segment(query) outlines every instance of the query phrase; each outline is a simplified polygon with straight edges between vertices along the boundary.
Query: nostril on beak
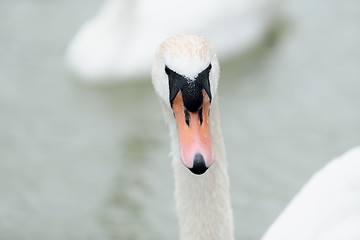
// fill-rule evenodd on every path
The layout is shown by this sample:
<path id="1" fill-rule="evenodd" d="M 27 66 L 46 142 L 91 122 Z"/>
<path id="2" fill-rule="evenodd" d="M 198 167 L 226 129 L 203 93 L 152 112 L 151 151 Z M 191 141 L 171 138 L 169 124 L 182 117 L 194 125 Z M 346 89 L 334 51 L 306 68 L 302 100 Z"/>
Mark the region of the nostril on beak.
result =
<path id="1" fill-rule="evenodd" d="M 191 168 L 189 168 L 191 172 L 197 175 L 201 175 L 201 174 L 205 173 L 208 168 L 209 167 L 206 167 L 205 161 L 202 155 L 198 153 L 194 156 L 193 167 Z"/>

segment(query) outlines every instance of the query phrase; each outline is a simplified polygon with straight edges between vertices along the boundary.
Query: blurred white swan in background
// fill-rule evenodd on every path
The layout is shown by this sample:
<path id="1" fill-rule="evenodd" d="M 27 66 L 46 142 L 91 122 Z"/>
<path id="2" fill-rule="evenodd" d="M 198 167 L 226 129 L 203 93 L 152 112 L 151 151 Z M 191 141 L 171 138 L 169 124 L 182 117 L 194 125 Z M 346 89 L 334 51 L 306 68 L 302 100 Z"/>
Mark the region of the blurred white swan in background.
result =
<path id="1" fill-rule="evenodd" d="M 100 83 L 112 80 L 120 81 L 143 76 L 149 72 L 154 51 L 163 39 L 179 33 L 194 33 L 204 36 L 212 42 L 218 53 L 220 60 L 233 55 L 243 53 L 260 42 L 274 23 L 279 19 L 279 0 L 226 0 L 222 1 L 210 0 L 199 0 L 195 1 L 189 0 L 174 1 L 160 0 L 107 0 L 94 18 L 83 25 L 71 41 L 66 52 L 66 62 L 69 69 L 77 78 L 89 83 Z"/>
<path id="2" fill-rule="evenodd" d="M 272 225 L 264 235 L 263 240 L 338 240 L 360 240 L 360 147 L 356 147 L 338 158 L 333 160 L 315 174 L 285 209 L 284 211 Z"/>

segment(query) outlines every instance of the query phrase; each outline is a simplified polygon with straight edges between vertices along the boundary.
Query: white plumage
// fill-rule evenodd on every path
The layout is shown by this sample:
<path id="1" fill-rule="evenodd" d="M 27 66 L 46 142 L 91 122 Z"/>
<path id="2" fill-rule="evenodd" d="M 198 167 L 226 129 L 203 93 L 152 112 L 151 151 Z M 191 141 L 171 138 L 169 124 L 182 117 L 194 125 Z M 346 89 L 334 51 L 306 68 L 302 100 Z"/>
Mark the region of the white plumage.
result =
<path id="1" fill-rule="evenodd" d="M 330 240 L 334 239 L 349 240 L 353 240 L 360 239 L 360 146 L 349 151 L 340 157 L 333 160 L 315 174 L 289 204 L 284 211 L 272 225 L 264 236 L 263 240 Z"/>
<path id="2" fill-rule="evenodd" d="M 219 114 L 217 108 L 217 88 L 219 77 L 219 67 L 216 55 L 206 40 L 200 37 L 192 35 L 181 35 L 169 39 L 162 43 L 158 50 L 153 64 L 152 79 L 155 90 L 159 96 L 163 107 L 163 111 L 170 130 L 173 164 L 175 180 L 175 190 L 176 204 L 179 221 L 179 225 L 180 239 L 187 240 L 216 240 L 223 239 L 230 240 L 234 238 L 233 233 L 233 220 L 230 199 L 228 174 L 223 141 L 220 126 Z M 215 163 L 203 175 L 199 176 L 193 174 L 183 165 L 180 159 L 178 135 L 177 128 L 173 112 L 169 103 L 169 81 L 165 73 L 165 65 L 169 63 L 174 63 L 172 66 L 175 70 L 187 74 L 187 64 L 193 64 L 192 59 L 197 59 L 198 69 L 211 63 L 212 67 L 209 78 L 213 97 L 209 119 L 211 128 L 212 142 L 215 154 Z M 175 65 L 179 56 L 190 61 L 182 61 L 181 66 Z"/>

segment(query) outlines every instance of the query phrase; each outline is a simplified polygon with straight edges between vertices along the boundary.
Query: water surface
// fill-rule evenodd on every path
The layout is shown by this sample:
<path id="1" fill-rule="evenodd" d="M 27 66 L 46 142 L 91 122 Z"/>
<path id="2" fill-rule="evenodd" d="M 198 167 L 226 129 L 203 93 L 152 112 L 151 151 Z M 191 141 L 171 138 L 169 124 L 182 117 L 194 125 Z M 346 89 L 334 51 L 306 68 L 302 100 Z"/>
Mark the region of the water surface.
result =
<path id="1" fill-rule="evenodd" d="M 170 146 L 159 103 L 150 83 L 150 76 L 145 76 L 143 81 L 99 88 L 82 85 L 70 79 L 63 65 L 63 55 L 66 45 L 81 24 L 93 14 L 102 2 L 97 0 L 87 1 L 42 1 L 36 0 L 18 1 L 2 0 L 0 4 L 0 14 L 4 20 L 0 24 L 0 238 L 9 240 L 36 239 L 42 240 L 87 239 L 176 239 L 178 234 L 173 195 L 173 180 L 169 154 Z M 313 173 L 331 159 L 360 143 L 360 68 L 360 32 L 358 26 L 360 19 L 360 1 L 346 2 L 315 0 L 310 3 L 298 0 L 287 1 L 287 23 L 273 41 L 268 41 L 247 55 L 222 62 L 222 72 L 219 93 L 223 128 L 230 168 L 231 189 L 237 239 L 258 239 L 292 197 Z"/>

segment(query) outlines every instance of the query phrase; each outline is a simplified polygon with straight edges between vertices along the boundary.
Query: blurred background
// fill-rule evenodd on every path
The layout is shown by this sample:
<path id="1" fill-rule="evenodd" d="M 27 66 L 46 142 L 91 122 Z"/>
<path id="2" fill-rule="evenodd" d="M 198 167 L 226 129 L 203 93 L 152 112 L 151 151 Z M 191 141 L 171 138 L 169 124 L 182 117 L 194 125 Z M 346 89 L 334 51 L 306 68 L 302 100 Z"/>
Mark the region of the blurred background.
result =
<path id="1" fill-rule="evenodd" d="M 175 211 L 173 178 L 169 154 L 170 150 L 168 132 L 163 120 L 159 102 L 151 86 L 148 62 L 142 62 L 140 71 L 127 72 L 122 79 L 121 72 L 95 76 L 91 81 L 90 75 L 73 74 L 76 70 L 69 60 L 69 48 L 79 29 L 103 7 L 103 0 L 55 0 L 51 1 L 31 0 L 0 0 L 0 113 L 0 239 L 14 240 L 33 239 L 45 240 L 88 239 L 178 239 L 178 232 Z M 211 35 L 211 27 L 206 28 L 218 49 L 222 70 L 219 90 L 223 132 L 228 155 L 236 239 L 259 239 L 266 229 L 311 175 L 330 160 L 360 143 L 360 28 L 360 2 L 353 0 L 345 2 L 330 0 L 316 0 L 309 2 L 298 0 L 278 2 L 282 16 L 280 21 L 274 16 L 256 18 L 263 22 L 258 34 L 240 48 L 226 49 L 220 40 Z M 111 84 L 96 84 L 102 77 L 113 77 Z M 266 24 L 274 18 L 274 24 Z"/>

